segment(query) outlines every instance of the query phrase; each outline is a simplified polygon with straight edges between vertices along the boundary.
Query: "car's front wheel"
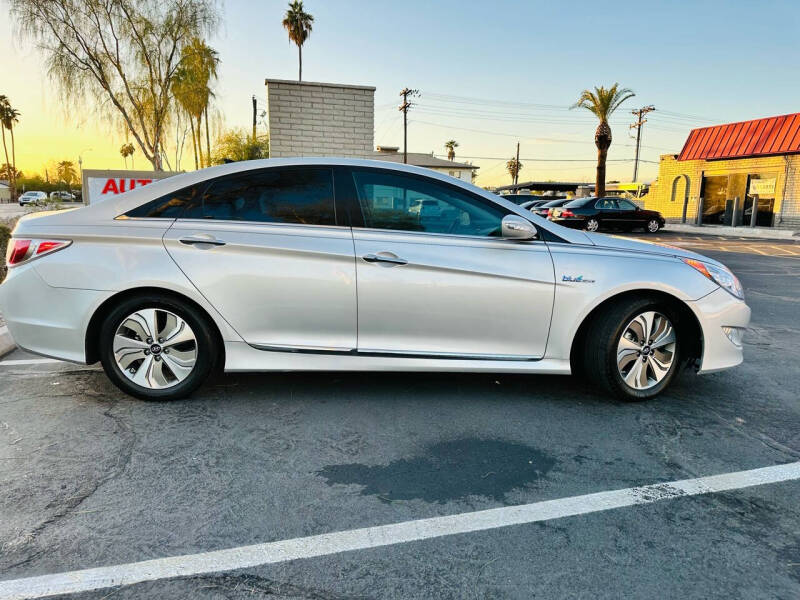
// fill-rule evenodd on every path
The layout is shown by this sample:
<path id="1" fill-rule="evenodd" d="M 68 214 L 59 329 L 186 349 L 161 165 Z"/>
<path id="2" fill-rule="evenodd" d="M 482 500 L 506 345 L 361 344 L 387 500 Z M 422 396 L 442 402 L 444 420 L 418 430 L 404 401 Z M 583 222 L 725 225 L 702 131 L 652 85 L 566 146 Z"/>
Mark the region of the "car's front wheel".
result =
<path id="1" fill-rule="evenodd" d="M 598 315 L 588 329 L 583 359 L 583 371 L 593 381 L 613 394 L 628 400 L 641 400 L 654 397 L 667 388 L 677 373 L 680 361 L 681 341 L 676 318 L 670 307 L 646 298 L 639 298 L 624 301 L 610 307 Z"/>
<path id="2" fill-rule="evenodd" d="M 193 306 L 165 295 L 153 294 L 124 300 L 108 314 L 101 327 L 99 344 L 101 361 L 105 372 L 115 385 L 125 392 L 138 398 L 154 400 L 171 400 L 188 396 L 205 381 L 215 364 L 219 352 L 214 332 L 206 316 Z"/>
<path id="3" fill-rule="evenodd" d="M 594 218 L 591 218 L 586 221 L 584 228 L 585 230 L 591 232 L 596 232 L 599 228 L 600 225 L 598 220 Z"/>
<path id="4" fill-rule="evenodd" d="M 661 226 L 660 222 L 656 219 L 652 219 L 647 222 L 645 229 L 649 233 L 654 233 L 658 232 Z"/>

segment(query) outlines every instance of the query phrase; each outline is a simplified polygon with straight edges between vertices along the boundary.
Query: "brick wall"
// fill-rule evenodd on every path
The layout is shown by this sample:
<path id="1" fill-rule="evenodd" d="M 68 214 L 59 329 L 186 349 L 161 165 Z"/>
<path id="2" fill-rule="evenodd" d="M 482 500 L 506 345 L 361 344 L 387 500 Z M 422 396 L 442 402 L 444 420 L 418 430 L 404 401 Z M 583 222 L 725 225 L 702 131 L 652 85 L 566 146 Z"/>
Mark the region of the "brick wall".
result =
<path id="1" fill-rule="evenodd" d="M 774 175 L 777 179 L 774 206 L 774 226 L 779 228 L 800 229 L 800 155 L 762 157 L 712 161 L 700 160 L 678 161 L 675 155 L 661 155 L 658 178 L 651 186 L 650 191 L 643 199 L 646 208 L 660 211 L 668 220 L 679 221 L 682 215 L 686 175 L 689 179 L 689 200 L 687 208 L 687 222 L 693 222 L 696 217 L 697 205 L 703 176 L 725 175 L 730 177 L 728 192 L 730 199 L 738 195 L 743 202 L 748 174 Z M 673 195 L 673 182 L 679 178 L 675 185 Z"/>
<path id="2" fill-rule="evenodd" d="M 372 155 L 374 124 L 374 87 L 266 79 L 271 157 L 316 156 L 364 157 Z"/>

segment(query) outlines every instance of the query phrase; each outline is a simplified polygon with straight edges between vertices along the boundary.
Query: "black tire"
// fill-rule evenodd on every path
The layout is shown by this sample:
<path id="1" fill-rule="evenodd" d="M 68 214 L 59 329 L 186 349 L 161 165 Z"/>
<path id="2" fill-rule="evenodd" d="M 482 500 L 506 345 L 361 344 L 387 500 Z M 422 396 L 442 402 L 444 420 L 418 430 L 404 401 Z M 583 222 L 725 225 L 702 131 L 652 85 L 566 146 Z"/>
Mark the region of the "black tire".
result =
<path id="1" fill-rule="evenodd" d="M 585 334 L 580 372 L 586 376 L 591 384 L 598 385 L 611 394 L 626 401 L 640 401 L 655 397 L 668 387 L 678 372 L 681 361 L 682 336 L 678 318 L 670 307 L 651 298 L 642 297 L 626 299 L 611 305 L 595 317 Z M 635 389 L 626 384 L 617 366 L 617 346 L 627 324 L 635 317 L 645 311 L 656 311 L 669 319 L 675 329 L 676 341 L 671 367 L 665 377 L 653 387 L 642 390 Z"/>
<path id="2" fill-rule="evenodd" d="M 655 234 L 660 230 L 661 226 L 660 222 L 656 219 L 650 219 L 646 224 L 644 228 L 645 232 L 651 234 Z"/>
<path id="3" fill-rule="evenodd" d="M 99 343 L 100 359 L 105 372 L 111 381 L 126 394 L 145 400 L 173 400 L 187 397 L 204 383 L 216 365 L 220 354 L 220 349 L 215 330 L 208 317 L 193 305 L 176 299 L 166 294 L 150 293 L 124 300 L 111 310 L 101 325 Z M 184 380 L 171 387 L 160 389 L 153 389 L 137 385 L 122 373 L 114 357 L 113 346 L 114 337 L 121 323 L 132 313 L 145 308 L 154 308 L 167 310 L 184 319 L 194 333 L 197 346 L 197 358 L 192 371 Z"/>

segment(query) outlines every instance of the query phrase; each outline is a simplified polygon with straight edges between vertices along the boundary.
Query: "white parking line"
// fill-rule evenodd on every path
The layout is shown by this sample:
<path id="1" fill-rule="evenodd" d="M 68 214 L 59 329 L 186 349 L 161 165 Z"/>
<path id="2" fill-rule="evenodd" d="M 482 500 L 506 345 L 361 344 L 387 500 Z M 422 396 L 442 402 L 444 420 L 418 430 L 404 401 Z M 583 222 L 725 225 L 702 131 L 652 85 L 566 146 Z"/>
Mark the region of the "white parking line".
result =
<path id="1" fill-rule="evenodd" d="M 10 360 L 6 360 L 0 361 L 0 366 L 18 366 L 29 365 L 46 364 L 63 363 L 65 362 L 57 359 L 42 358 L 40 359 L 28 359 Z"/>
<path id="2" fill-rule="evenodd" d="M 744 471 L 603 492 L 520 505 L 398 523 L 194 554 L 162 558 L 133 563 L 12 580 L 0 581 L 0 600 L 15 600 L 77 593 L 150 581 L 220 572 L 405 543 L 592 513 L 618 508 L 642 505 L 683 497 L 734 490 L 767 484 L 800 479 L 800 461 L 786 464 Z"/>

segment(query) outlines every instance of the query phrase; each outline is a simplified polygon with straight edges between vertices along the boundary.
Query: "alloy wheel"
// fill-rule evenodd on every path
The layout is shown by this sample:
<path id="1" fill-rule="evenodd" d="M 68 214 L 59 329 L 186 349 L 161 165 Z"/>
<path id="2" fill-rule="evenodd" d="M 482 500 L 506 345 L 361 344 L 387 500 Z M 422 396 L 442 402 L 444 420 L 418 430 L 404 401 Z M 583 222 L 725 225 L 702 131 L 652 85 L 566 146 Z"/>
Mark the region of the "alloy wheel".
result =
<path id="1" fill-rule="evenodd" d="M 660 227 L 660 225 L 658 221 L 654 219 L 650 221 L 649 221 L 647 225 L 647 229 L 650 233 L 654 233 L 658 231 Z"/>
<path id="2" fill-rule="evenodd" d="M 674 326 L 666 316 L 654 311 L 648 311 L 639 314 L 630 321 L 624 329 L 617 346 L 617 365 L 620 376 L 628 386 L 636 390 L 647 390 L 659 384 L 669 373 L 675 357 L 676 337 Z"/>
<path id="3" fill-rule="evenodd" d="M 585 228 L 587 231 L 594 232 L 598 230 L 599 226 L 599 222 L 595 219 L 589 219 L 586 224 Z"/>
<path id="4" fill-rule="evenodd" d="M 163 309 L 148 308 L 137 311 L 124 318 L 116 331 L 113 342 L 114 359 L 121 372 L 130 380 L 139 386 L 151 389 L 161 389 L 173 387 L 186 379 L 194 368 L 197 358 L 197 338 L 188 323 L 176 314 Z"/>

